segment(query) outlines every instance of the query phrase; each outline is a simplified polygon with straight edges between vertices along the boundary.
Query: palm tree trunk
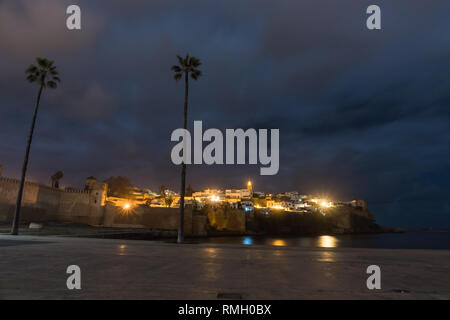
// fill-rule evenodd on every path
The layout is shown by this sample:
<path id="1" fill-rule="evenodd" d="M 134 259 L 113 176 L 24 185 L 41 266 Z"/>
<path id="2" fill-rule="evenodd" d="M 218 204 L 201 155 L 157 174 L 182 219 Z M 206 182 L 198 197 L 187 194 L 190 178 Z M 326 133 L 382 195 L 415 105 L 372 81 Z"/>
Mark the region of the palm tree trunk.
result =
<path id="1" fill-rule="evenodd" d="M 42 83 L 39 90 L 36 103 L 33 117 L 28 139 L 25 156 L 23 165 L 21 179 L 17 199 L 15 210 L 12 227 L 11 232 L 12 235 L 18 235 L 19 224 L 20 218 L 20 212 L 22 199 L 25 180 L 30 150 L 36 120 L 39 107 L 40 100 L 44 85 Z"/>
<path id="2" fill-rule="evenodd" d="M 186 171 L 186 165 L 184 161 L 182 164 L 181 186 L 180 199 L 180 216 L 178 230 L 178 237 L 177 242 L 182 243 L 184 239 L 184 201 L 185 193 Z M 184 129 L 187 129 L 187 119 L 188 99 L 188 91 L 189 87 L 188 80 L 188 74 L 186 71 L 185 76 L 185 92 L 184 115 Z"/>

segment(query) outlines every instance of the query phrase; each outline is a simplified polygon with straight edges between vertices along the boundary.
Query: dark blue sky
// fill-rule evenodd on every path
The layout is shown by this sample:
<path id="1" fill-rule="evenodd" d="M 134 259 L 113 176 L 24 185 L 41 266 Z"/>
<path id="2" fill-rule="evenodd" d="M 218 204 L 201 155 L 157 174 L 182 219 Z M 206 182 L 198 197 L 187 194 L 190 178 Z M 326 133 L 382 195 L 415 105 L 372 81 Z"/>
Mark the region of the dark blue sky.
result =
<path id="1" fill-rule="evenodd" d="M 259 166 L 197 166 L 188 170 L 188 181 L 194 188 L 243 186 L 247 179 L 254 180 L 256 189 L 269 192 L 296 190 L 306 193 L 322 193 L 332 198 L 365 199 L 381 224 L 397 226 L 450 226 L 450 79 L 450 1 L 344 1 L 324 0 L 292 1 L 183 1 L 179 0 L 143 1 L 110 1 L 2 0 L 0 4 L 0 163 L 4 165 L 4 175 L 14 177 L 19 175 L 37 87 L 25 82 L 24 70 L 37 55 L 55 59 L 63 81 L 58 90 L 44 92 L 31 156 L 29 179 L 48 183 L 49 176 L 57 170 L 65 171 L 63 185 L 81 187 L 89 174 L 104 180 L 113 175 L 126 175 L 137 185 L 156 189 L 162 184 L 178 191 L 180 170 L 170 162 L 170 133 L 182 125 L 183 85 L 174 81 L 170 68 L 176 61 L 175 55 L 189 53 L 202 59 L 204 76 L 191 86 L 189 125 L 201 119 L 205 128 L 280 128 L 280 170 L 277 176 L 259 177 Z M 68 31 L 65 26 L 65 9 L 70 4 L 79 4 L 82 10 L 82 31 Z M 366 7 L 376 3 L 382 8 L 382 31 L 370 31 L 365 28 Z"/>

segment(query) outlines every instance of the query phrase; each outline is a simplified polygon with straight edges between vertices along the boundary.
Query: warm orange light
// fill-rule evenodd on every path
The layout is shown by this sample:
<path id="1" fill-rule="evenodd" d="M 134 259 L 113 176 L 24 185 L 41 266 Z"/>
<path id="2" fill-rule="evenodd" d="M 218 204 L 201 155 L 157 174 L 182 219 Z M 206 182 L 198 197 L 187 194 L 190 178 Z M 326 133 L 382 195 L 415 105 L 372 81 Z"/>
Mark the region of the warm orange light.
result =
<path id="1" fill-rule="evenodd" d="M 332 248 L 337 247 L 338 243 L 338 239 L 337 238 L 333 236 L 329 236 L 325 235 L 326 236 L 320 236 L 318 239 L 318 246 L 324 248 Z"/>
<path id="2" fill-rule="evenodd" d="M 320 204 L 320 206 L 324 208 L 328 208 L 332 207 L 332 204 L 331 203 L 324 200 L 325 201 L 321 201 Z"/>
<path id="3" fill-rule="evenodd" d="M 211 201 L 216 202 L 220 201 L 220 197 L 215 195 L 214 195 L 212 196 L 211 197 Z"/>
<path id="4" fill-rule="evenodd" d="M 287 245 L 285 241 L 280 239 L 276 239 L 272 241 L 271 244 L 273 246 L 285 246 Z"/>
<path id="5" fill-rule="evenodd" d="M 125 210 L 129 210 L 131 207 L 132 206 L 128 203 L 125 203 L 123 207 Z"/>

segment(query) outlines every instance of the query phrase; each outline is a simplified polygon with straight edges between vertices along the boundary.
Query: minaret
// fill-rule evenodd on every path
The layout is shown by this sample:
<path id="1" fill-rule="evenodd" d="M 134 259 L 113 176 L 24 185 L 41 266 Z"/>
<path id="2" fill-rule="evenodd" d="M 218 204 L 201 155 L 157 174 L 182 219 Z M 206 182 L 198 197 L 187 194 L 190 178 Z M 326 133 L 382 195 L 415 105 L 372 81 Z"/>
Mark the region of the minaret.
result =
<path id="1" fill-rule="evenodd" d="M 249 180 L 247 183 L 247 188 L 250 192 L 250 197 L 253 197 L 253 186 L 251 181 Z"/>

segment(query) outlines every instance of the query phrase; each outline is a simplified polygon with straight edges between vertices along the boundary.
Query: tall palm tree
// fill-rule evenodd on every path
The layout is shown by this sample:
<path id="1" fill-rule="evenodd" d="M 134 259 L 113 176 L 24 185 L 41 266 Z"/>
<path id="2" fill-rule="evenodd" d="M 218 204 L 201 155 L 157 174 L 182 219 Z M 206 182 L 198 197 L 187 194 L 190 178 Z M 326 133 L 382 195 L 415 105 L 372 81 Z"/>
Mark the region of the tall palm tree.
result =
<path id="1" fill-rule="evenodd" d="M 187 117 L 188 103 L 189 81 L 189 74 L 192 79 L 196 80 L 202 75 L 201 71 L 197 69 L 201 64 L 200 60 L 195 57 L 190 57 L 188 53 L 185 58 L 180 57 L 182 56 L 177 55 L 179 65 L 175 65 L 171 68 L 173 72 L 175 72 L 174 78 L 177 82 L 184 77 L 185 79 L 185 90 L 184 113 L 184 129 L 188 128 L 187 127 Z M 183 161 L 182 168 L 181 184 L 180 207 L 180 217 L 178 231 L 178 243 L 183 242 L 184 236 L 184 201 L 185 193 L 186 171 L 186 165 Z"/>
<path id="2" fill-rule="evenodd" d="M 34 64 L 30 65 L 28 69 L 26 69 L 27 79 L 30 83 L 36 83 L 39 85 L 39 89 L 35 106 L 34 113 L 29 134 L 26 150 L 22 171 L 21 178 L 13 221 L 11 233 L 13 235 L 17 235 L 19 226 L 21 205 L 24 186 L 28 161 L 32 139 L 37 115 L 41 96 L 43 89 L 47 87 L 53 89 L 57 89 L 57 83 L 60 82 L 60 78 L 55 66 L 52 64 L 55 62 L 44 58 L 36 58 L 36 65 Z"/>

